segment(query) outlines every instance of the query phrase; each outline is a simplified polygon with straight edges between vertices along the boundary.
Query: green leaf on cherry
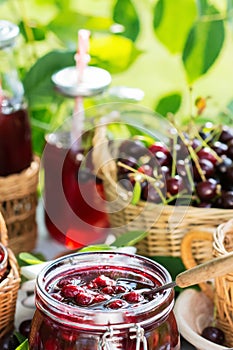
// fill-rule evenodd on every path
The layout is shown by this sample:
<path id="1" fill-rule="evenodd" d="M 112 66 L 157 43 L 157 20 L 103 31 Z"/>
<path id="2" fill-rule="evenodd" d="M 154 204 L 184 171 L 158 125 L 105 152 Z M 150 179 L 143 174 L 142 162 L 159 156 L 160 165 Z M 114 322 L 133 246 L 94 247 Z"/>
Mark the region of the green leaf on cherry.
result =
<path id="1" fill-rule="evenodd" d="M 139 34 L 140 30 L 140 23 L 137 12 L 131 0 L 117 0 L 117 1 L 114 8 L 113 14 L 113 18 L 115 22 L 120 24 L 123 25 L 125 30 L 122 34 L 123 35 L 134 41 L 135 41 Z"/>
<path id="2" fill-rule="evenodd" d="M 153 11 L 154 16 L 153 21 L 154 32 L 156 36 L 161 43 L 173 54 L 182 52 L 187 36 L 193 24 L 196 19 L 197 14 L 197 10 L 196 5 L 194 0 L 178 0 L 174 1 L 166 0 L 157 1 Z"/>
<path id="3" fill-rule="evenodd" d="M 85 247 L 84 247 L 77 251 L 82 252 L 86 252 L 97 251 L 106 250 L 110 250 L 112 249 L 111 246 L 110 246 L 106 244 L 101 244 L 97 245 L 92 245 Z"/>
<path id="4" fill-rule="evenodd" d="M 131 200 L 131 204 L 136 205 L 139 201 L 141 197 L 141 185 L 140 181 L 138 181 L 136 180 L 134 185 L 132 198 Z"/>
<path id="5" fill-rule="evenodd" d="M 19 345 L 15 350 L 29 350 L 29 344 L 28 339 L 25 339 L 24 342 Z"/>
<path id="6" fill-rule="evenodd" d="M 181 93 L 175 92 L 173 93 L 172 93 L 162 97 L 159 101 L 156 107 L 155 106 L 155 111 L 163 116 L 165 116 L 169 113 L 171 113 L 175 114 L 179 109 L 181 105 L 182 100 Z"/>
<path id="7" fill-rule="evenodd" d="M 141 231 L 129 231 L 117 237 L 115 241 L 111 244 L 114 245 L 116 247 L 120 247 L 133 246 L 138 242 L 144 238 L 147 234 L 147 232 Z"/>
<path id="8" fill-rule="evenodd" d="M 18 256 L 19 265 L 21 266 L 26 265 L 32 265 L 39 264 L 44 262 L 44 260 L 42 260 L 37 257 L 36 256 L 26 252 L 21 252 Z"/>
<path id="9" fill-rule="evenodd" d="M 201 18 L 197 21 L 191 29 L 186 42 L 183 52 L 182 58 L 183 62 L 186 72 L 189 83 L 191 83 L 207 72 L 214 63 L 218 57 L 221 51 L 225 38 L 224 19 L 216 19 L 216 15 L 220 13 L 213 7 L 209 7 L 209 14 L 208 12 L 209 20 L 207 21 Z"/>

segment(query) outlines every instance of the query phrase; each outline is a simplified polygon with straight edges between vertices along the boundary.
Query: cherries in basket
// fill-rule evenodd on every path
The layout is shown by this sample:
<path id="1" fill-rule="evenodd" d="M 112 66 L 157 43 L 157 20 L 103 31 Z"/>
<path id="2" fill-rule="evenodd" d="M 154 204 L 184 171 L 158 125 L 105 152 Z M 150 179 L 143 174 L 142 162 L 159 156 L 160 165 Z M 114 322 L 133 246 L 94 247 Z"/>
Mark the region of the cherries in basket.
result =
<path id="1" fill-rule="evenodd" d="M 185 205 L 190 204 L 197 207 L 233 209 L 233 129 L 227 126 L 215 126 L 209 123 L 190 135 L 184 131 L 171 130 L 171 136 L 169 142 L 166 144 L 158 140 L 154 140 L 150 137 L 141 135 L 135 136 L 128 140 L 123 140 L 120 144 L 117 159 L 117 172 L 118 180 L 123 187 L 132 193 L 132 203 L 135 204 L 140 200 L 156 203 Z"/>

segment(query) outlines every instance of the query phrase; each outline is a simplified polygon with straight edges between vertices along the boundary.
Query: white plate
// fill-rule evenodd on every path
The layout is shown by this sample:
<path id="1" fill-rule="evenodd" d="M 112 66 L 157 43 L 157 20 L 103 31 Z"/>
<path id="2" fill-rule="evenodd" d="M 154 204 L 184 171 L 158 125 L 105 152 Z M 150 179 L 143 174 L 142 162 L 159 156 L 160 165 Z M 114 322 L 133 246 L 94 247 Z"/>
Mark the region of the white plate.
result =
<path id="1" fill-rule="evenodd" d="M 201 330 L 210 324 L 213 316 L 213 304 L 210 300 L 205 294 L 194 289 L 189 288 L 181 292 L 176 301 L 174 310 L 180 333 L 187 341 L 199 350 L 205 350 L 209 349 L 214 350 L 220 350 L 233 349 L 221 346 L 211 342 L 201 336 L 200 334 Z"/>

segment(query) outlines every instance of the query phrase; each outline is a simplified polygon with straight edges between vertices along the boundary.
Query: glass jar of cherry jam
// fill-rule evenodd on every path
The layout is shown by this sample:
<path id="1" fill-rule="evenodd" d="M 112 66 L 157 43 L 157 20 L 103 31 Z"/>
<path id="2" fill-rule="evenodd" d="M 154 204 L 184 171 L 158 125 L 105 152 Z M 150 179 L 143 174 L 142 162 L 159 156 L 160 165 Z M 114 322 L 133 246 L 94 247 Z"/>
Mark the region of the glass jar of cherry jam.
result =
<path id="1" fill-rule="evenodd" d="M 153 296 L 142 292 L 149 291 L 156 286 L 171 282 L 171 277 L 164 267 L 146 258 L 130 254 L 106 251 L 102 252 L 76 253 L 56 260 L 44 268 L 37 278 L 36 291 L 36 305 L 37 309 L 33 318 L 29 342 L 31 350 L 108 350 L 113 349 L 136 350 L 176 350 L 180 349 L 180 341 L 176 321 L 173 314 L 174 296 L 174 289 L 168 289 Z"/>

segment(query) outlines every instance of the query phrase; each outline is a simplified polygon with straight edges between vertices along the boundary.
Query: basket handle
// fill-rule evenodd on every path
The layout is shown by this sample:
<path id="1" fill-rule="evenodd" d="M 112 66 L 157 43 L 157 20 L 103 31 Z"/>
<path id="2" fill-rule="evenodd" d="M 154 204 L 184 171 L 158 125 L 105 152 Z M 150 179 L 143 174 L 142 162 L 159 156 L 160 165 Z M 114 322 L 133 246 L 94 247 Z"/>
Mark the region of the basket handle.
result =
<path id="1" fill-rule="evenodd" d="M 92 142 L 93 146 L 93 155 L 92 159 L 94 167 L 95 174 L 102 179 L 108 178 L 107 179 L 111 182 L 116 182 L 117 172 L 116 164 L 109 150 L 109 146 L 108 141 L 106 134 L 107 129 L 105 124 L 101 124 L 97 126 L 96 125 L 95 131 Z"/>
<path id="2" fill-rule="evenodd" d="M 6 225 L 5 221 L 1 212 L 0 213 L 0 241 L 6 248 L 8 245 L 8 234 Z"/>
<path id="3" fill-rule="evenodd" d="M 213 241 L 213 236 L 211 232 L 198 230 L 192 230 L 188 232 L 184 235 L 184 236 L 181 243 L 181 257 L 185 267 L 188 269 L 195 267 L 197 263 L 193 254 L 192 248 L 192 244 L 194 240 L 214 242 Z M 211 285 L 205 282 L 199 284 L 199 286 L 204 293 L 211 299 L 213 300 L 214 294 L 213 289 Z"/>

